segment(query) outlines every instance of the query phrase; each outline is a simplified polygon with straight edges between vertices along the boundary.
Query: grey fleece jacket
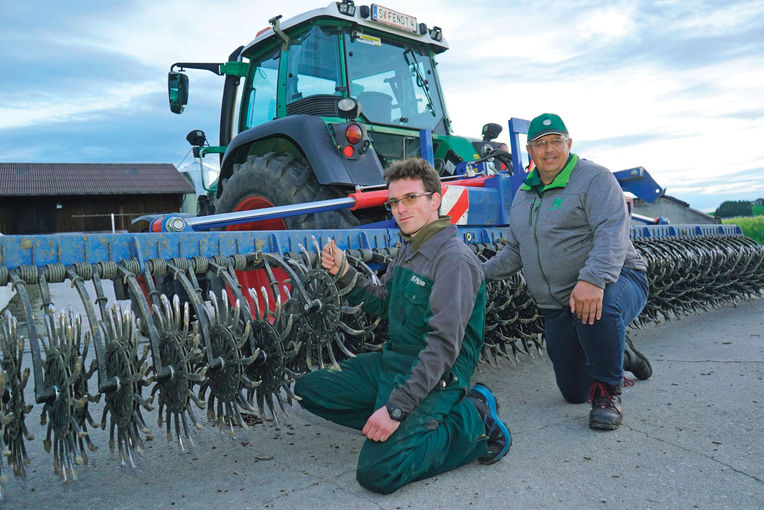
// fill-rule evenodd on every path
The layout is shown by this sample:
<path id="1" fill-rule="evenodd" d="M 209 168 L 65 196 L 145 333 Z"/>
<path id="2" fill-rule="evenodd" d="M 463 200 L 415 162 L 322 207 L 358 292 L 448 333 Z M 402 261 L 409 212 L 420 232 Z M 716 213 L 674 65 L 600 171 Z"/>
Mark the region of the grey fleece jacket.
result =
<path id="1" fill-rule="evenodd" d="M 622 190 L 614 176 L 608 169 L 572 154 L 567 164 L 553 182 L 546 186 L 541 183 L 536 171 L 532 172 L 515 195 L 510 214 L 510 233 L 507 246 L 483 265 L 486 280 L 503 279 L 522 269 L 530 293 L 540 308 L 567 308 L 571 292 L 578 280 L 583 280 L 602 288 L 607 284 L 617 281 L 622 267 L 645 271 L 646 265 L 634 248 L 629 236 L 629 218 Z"/>

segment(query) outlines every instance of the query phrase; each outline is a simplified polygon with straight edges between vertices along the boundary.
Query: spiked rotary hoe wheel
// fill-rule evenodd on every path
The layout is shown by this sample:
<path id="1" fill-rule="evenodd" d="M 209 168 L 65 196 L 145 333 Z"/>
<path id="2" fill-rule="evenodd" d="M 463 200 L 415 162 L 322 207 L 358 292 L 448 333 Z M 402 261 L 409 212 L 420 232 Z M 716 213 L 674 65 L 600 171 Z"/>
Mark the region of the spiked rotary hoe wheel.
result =
<path id="1" fill-rule="evenodd" d="M 288 242 L 295 250 L 263 250 L 265 243 L 245 250 L 250 233 L 237 234 L 235 254 L 220 254 L 233 233 L 220 233 L 213 255 L 172 256 L 95 260 L 0 267 L 0 285 L 13 284 L 22 307 L 17 319 L 7 312 L 0 322 L 0 489 L 10 471 L 23 478 L 30 462 L 25 445 L 32 440 L 25 421 L 34 406 L 23 398 L 30 377 L 34 379 L 34 401 L 42 406 L 41 420 L 47 427 L 42 447 L 53 454 L 53 470 L 65 480 L 74 480 L 88 462 L 87 451 L 97 449 L 96 428 L 109 429 L 109 450 L 117 450 L 121 464 L 133 466 L 151 434 L 144 417 L 155 412 L 158 426 L 182 449 L 194 445 L 193 430 L 203 428 L 204 420 L 194 414 L 193 408 L 206 409 L 206 421 L 235 435 L 250 422 L 279 425 L 281 415 L 296 399 L 291 384 L 304 373 L 324 367 L 335 369 L 345 358 L 381 348 L 387 338 L 386 318 L 367 315 L 361 303 L 352 303 L 347 299 L 357 280 L 344 285 L 320 267 L 320 247 L 330 241 L 330 233 L 307 234 L 298 242 Z M 651 295 L 634 327 L 761 296 L 764 285 L 764 247 L 740 235 L 696 236 L 634 237 L 634 245 L 647 263 Z M 506 279 L 487 283 L 486 331 L 481 361 L 500 367 L 502 358 L 517 363 L 544 350 L 543 321 L 520 273 Z M 362 237 L 361 248 L 345 248 L 347 262 L 356 269 L 359 278 L 378 279 L 397 250 L 393 245 L 370 249 L 368 239 Z M 83 314 L 72 308 L 57 312 L 48 286 L 65 282 L 77 291 Z M 504 247 L 499 238 L 496 242 L 471 243 L 472 249 L 485 261 Z M 102 282 L 113 282 L 122 302 L 110 302 Z M 91 415 L 94 403 L 104 408 L 99 423 Z M 39 289 L 39 304 L 26 289 L 33 286 Z M 130 253 L 140 252 L 135 240 L 130 240 Z M 24 352 L 30 352 L 31 366 L 25 369 Z"/>

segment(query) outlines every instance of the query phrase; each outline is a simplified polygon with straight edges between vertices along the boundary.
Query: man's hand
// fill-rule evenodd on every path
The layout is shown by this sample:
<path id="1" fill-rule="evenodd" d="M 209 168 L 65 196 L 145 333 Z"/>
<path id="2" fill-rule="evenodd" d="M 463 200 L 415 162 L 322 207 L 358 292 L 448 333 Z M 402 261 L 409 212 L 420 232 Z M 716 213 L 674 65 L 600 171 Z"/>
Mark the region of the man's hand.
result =
<path id="1" fill-rule="evenodd" d="M 375 441 L 384 442 L 396 431 L 400 424 L 400 422 L 391 419 L 386 407 L 382 406 L 371 415 L 363 427 L 362 432 L 368 439 Z"/>
<path id="2" fill-rule="evenodd" d="M 344 252 L 336 246 L 335 242 L 332 238 L 329 243 L 324 246 L 321 255 L 321 262 L 322 266 L 329 271 L 331 275 L 336 275 L 341 268 L 344 258 Z M 343 272 L 342 277 L 347 272 L 348 268 L 346 264 Z"/>
<path id="3" fill-rule="evenodd" d="M 572 291 L 569 302 L 571 313 L 575 314 L 584 324 L 594 325 L 595 320 L 600 320 L 602 313 L 603 289 L 595 285 L 585 281 L 579 280 Z"/>

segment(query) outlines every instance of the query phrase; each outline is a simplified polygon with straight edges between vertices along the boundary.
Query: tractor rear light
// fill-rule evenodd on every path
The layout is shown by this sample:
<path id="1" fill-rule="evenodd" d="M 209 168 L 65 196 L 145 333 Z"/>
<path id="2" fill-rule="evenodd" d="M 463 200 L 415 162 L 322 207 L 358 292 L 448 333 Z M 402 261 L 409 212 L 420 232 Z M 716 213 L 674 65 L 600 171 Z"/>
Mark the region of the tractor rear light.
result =
<path id="1" fill-rule="evenodd" d="M 330 133 L 337 151 L 343 155 L 345 159 L 352 160 L 357 160 L 364 156 L 370 148 L 371 142 L 365 127 L 361 124 L 354 122 L 330 124 Z"/>
<path id="2" fill-rule="evenodd" d="M 363 133 L 359 125 L 355 124 L 349 124 L 345 131 L 345 137 L 347 141 L 351 144 L 355 145 L 361 141 L 363 137 Z"/>

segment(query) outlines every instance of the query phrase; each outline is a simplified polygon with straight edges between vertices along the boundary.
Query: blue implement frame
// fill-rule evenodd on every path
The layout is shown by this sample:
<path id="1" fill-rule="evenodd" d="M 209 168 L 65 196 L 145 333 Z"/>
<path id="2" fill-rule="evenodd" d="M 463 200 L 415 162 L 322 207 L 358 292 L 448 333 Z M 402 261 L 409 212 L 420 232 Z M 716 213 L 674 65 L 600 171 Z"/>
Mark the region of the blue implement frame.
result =
<path id="1" fill-rule="evenodd" d="M 49 264 L 62 264 L 66 266 L 82 262 L 92 264 L 108 261 L 119 262 L 137 258 L 143 269 L 146 259 L 169 259 L 175 257 L 248 255 L 259 251 L 283 256 L 289 253 L 295 255 L 302 250 L 312 251 L 314 237 L 321 248 L 332 238 L 341 249 L 360 250 L 391 249 L 400 242 L 399 229 L 383 229 L 355 229 L 280 231 L 195 232 L 155 233 L 95 234 L 68 233 L 43 235 L 20 235 L 0 236 L 0 266 L 12 270 L 25 266 L 44 267 Z M 742 230 L 737 225 L 651 225 L 631 227 L 631 238 L 653 238 L 722 235 L 743 236 Z M 481 227 L 457 226 L 458 236 L 468 244 L 493 244 L 508 237 L 508 227 Z"/>
<path id="2" fill-rule="evenodd" d="M 341 249 L 362 250 L 393 248 L 400 242 L 399 229 L 358 229 L 267 231 L 189 232 L 102 234 L 65 233 L 42 235 L 20 235 L 0 236 L 0 266 L 12 270 L 24 266 L 44 267 L 49 264 L 61 264 L 68 266 L 80 262 L 92 264 L 108 261 L 119 262 L 132 259 L 138 259 L 142 268 L 146 260 L 179 258 L 243 255 L 265 252 L 283 256 L 288 253 L 295 255 L 304 250 L 312 251 L 314 237 L 321 247 L 332 238 Z M 507 236 L 507 228 L 482 228 L 458 227 L 458 235 L 467 243 L 494 243 Z"/>

